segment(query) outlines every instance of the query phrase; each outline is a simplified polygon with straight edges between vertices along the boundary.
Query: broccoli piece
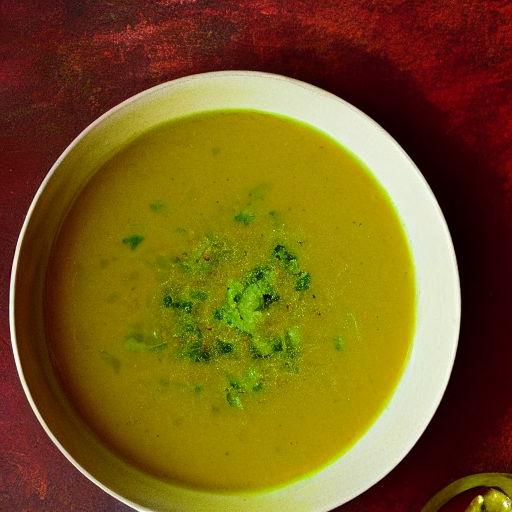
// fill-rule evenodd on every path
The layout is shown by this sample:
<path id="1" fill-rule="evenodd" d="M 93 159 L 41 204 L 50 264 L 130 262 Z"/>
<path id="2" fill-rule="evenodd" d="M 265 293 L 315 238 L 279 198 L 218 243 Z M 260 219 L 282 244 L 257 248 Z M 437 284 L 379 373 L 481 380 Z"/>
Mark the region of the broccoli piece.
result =
<path id="1" fill-rule="evenodd" d="M 121 242 L 128 246 L 131 250 L 135 250 L 144 239 L 145 238 L 141 235 L 131 235 L 131 236 L 123 238 Z"/>

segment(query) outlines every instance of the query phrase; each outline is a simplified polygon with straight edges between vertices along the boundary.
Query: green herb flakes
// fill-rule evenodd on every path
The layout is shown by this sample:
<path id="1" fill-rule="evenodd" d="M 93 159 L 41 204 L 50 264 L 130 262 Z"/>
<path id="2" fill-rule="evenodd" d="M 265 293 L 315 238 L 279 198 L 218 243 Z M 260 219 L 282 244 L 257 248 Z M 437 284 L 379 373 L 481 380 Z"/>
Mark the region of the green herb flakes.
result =
<path id="1" fill-rule="evenodd" d="M 122 239 L 122 243 L 128 246 L 131 250 L 135 250 L 145 238 L 141 235 L 136 235 L 136 234 L 124 238 Z"/>

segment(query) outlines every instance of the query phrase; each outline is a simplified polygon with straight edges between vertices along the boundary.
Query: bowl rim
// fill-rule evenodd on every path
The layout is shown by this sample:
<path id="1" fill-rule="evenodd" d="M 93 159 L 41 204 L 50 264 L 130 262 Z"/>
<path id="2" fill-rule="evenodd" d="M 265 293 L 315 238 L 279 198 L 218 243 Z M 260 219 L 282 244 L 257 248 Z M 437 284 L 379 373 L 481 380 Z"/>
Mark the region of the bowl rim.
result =
<path id="1" fill-rule="evenodd" d="M 124 110 L 131 105 L 157 92 L 181 86 L 191 81 L 207 81 L 211 79 L 234 79 L 238 78 L 251 79 L 275 80 L 300 87 L 313 94 L 323 96 L 342 104 L 375 130 L 379 131 L 416 173 L 415 178 L 421 182 L 426 194 L 430 196 L 430 202 L 438 222 L 438 228 L 445 238 L 448 251 L 445 255 L 452 281 L 452 297 L 453 331 L 450 335 L 451 349 L 445 356 L 446 360 L 436 392 L 429 402 L 429 407 L 415 433 L 389 463 L 350 496 L 342 502 L 333 501 L 329 506 L 336 507 L 354 498 L 374 485 L 383 478 L 398 465 L 414 446 L 428 426 L 444 395 L 454 365 L 460 328 L 461 302 L 460 282 L 455 252 L 447 224 L 437 200 L 426 180 L 409 156 L 392 136 L 374 120 L 359 109 L 345 100 L 314 85 L 279 74 L 246 70 L 227 70 L 194 74 L 168 81 L 142 91 L 126 99 L 108 110 L 92 122 L 78 134 L 60 155 L 42 180 L 30 204 L 18 237 L 12 263 L 9 296 L 9 318 L 11 342 L 16 368 L 23 390 L 36 417 L 46 433 L 61 452 L 80 472 L 101 489 L 123 503 L 137 510 L 149 510 L 114 491 L 100 481 L 79 464 L 61 443 L 48 426 L 33 398 L 32 393 L 26 379 L 18 348 L 16 325 L 15 305 L 19 258 L 27 230 L 31 222 L 35 210 L 53 176 L 76 146 L 108 118 Z M 259 491 L 254 494 L 262 494 L 267 491 Z"/>

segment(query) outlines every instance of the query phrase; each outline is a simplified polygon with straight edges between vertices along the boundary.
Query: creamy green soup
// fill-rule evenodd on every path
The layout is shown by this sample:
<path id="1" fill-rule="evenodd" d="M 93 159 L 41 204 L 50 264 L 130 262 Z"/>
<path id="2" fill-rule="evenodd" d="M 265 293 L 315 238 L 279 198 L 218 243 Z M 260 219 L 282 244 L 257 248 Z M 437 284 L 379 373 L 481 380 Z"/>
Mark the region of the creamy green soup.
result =
<path id="1" fill-rule="evenodd" d="M 198 114 L 157 127 L 128 145 L 94 174 L 69 211 L 54 246 L 48 272 L 46 314 L 48 335 L 54 364 L 69 399 L 92 430 L 122 458 L 156 476 L 185 486 L 222 491 L 252 490 L 278 486 L 322 468 L 356 442 L 383 409 L 402 373 L 412 339 L 415 317 L 415 289 L 413 268 L 406 237 L 388 196 L 358 160 L 330 138 L 308 126 L 277 116 L 251 111 L 222 111 Z"/>

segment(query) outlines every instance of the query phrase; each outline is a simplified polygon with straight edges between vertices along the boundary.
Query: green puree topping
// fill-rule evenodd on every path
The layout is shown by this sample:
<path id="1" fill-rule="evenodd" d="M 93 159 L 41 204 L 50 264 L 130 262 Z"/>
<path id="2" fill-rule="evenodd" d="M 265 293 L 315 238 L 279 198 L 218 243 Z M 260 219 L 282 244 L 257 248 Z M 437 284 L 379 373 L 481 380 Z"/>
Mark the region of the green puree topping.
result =
<path id="1" fill-rule="evenodd" d="M 156 264 L 165 267 L 165 279 L 159 290 L 155 290 L 160 312 L 160 326 L 148 337 L 141 329 L 128 333 L 122 343 L 124 350 L 135 353 L 153 353 L 155 357 L 179 357 L 190 364 L 211 365 L 221 374 L 225 384 L 218 392 L 223 394 L 227 404 L 242 411 L 247 398 L 256 393 L 264 392 L 268 385 L 276 382 L 280 374 L 299 374 L 302 353 L 300 328 L 296 326 L 301 315 L 304 292 L 311 287 L 311 274 L 303 270 L 295 253 L 276 238 L 288 239 L 281 233 L 275 236 L 276 231 L 271 223 L 270 240 L 265 241 L 262 233 L 254 231 L 256 243 L 251 244 L 247 239 L 233 241 L 219 233 L 208 233 L 198 240 L 187 234 L 188 248 L 177 255 L 158 256 Z M 261 185 L 249 193 L 249 203 L 232 217 L 231 222 L 239 223 L 242 232 L 259 229 L 268 216 L 255 213 L 258 207 L 262 207 L 267 189 Z M 144 238 L 141 234 L 122 239 L 133 251 Z M 208 382 L 200 382 L 200 390 L 208 386 Z"/>
<path id="2" fill-rule="evenodd" d="M 242 282 L 230 280 L 227 284 L 227 290 L 225 303 L 222 307 L 214 312 L 214 318 L 223 322 L 226 326 L 237 329 L 250 335 L 256 335 L 256 329 L 264 310 L 269 308 L 271 304 L 279 300 L 279 297 L 274 287 L 274 272 L 272 268 L 268 266 L 260 266 L 251 270 Z"/>

